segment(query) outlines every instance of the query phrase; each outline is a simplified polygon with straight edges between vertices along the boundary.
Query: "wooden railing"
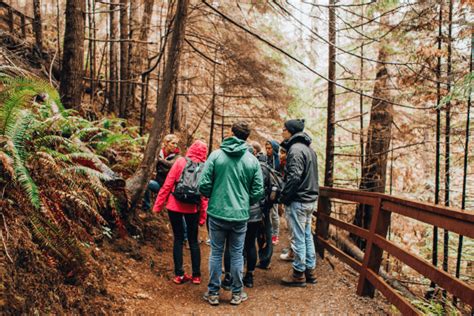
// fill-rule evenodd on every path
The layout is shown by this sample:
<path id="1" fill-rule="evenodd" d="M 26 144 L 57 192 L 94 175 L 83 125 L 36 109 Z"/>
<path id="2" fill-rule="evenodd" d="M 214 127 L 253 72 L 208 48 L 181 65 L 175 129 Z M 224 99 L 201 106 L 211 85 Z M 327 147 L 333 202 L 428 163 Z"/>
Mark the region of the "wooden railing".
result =
<path id="1" fill-rule="evenodd" d="M 3 1 L 0 1 L 0 19 L 5 21 L 7 23 L 10 33 L 15 33 L 15 26 L 18 25 L 20 29 L 20 33 L 23 38 L 25 38 L 27 34 L 27 27 L 32 25 L 34 19 L 26 15 L 10 6 Z M 16 18 L 19 18 L 19 23 L 16 23 Z"/>
<path id="2" fill-rule="evenodd" d="M 392 288 L 379 274 L 382 257 L 384 251 L 415 270 L 449 292 L 462 301 L 474 308 L 474 288 L 461 280 L 434 266 L 424 259 L 401 248 L 386 238 L 387 233 L 391 218 L 391 213 L 396 213 L 474 239 L 474 213 L 436 205 L 411 201 L 383 194 L 323 187 L 320 192 L 317 215 L 316 241 L 319 254 L 324 258 L 324 249 L 328 251 L 350 266 L 360 274 L 357 289 L 357 295 L 373 297 L 376 288 L 405 315 L 415 315 L 420 313 L 411 303 Z M 331 198 L 346 201 L 372 206 L 372 220 L 368 230 L 331 217 Z M 362 238 L 366 241 L 366 248 L 362 263 L 342 251 L 329 241 L 328 233 L 330 224 Z"/>

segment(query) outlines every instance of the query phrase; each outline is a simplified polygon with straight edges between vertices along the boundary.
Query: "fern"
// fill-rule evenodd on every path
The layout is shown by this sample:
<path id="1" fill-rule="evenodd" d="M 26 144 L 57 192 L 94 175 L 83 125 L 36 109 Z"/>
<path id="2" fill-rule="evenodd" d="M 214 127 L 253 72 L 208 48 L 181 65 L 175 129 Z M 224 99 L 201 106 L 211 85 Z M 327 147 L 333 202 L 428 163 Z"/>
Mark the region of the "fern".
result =
<path id="1" fill-rule="evenodd" d="M 5 134 L 10 140 L 9 144 L 10 144 L 9 148 L 13 159 L 14 172 L 16 180 L 27 194 L 30 201 L 33 206 L 38 209 L 40 206 L 39 191 L 37 186 L 33 180 L 26 166 L 27 153 L 24 147 L 24 143 L 28 137 L 28 129 L 34 118 L 28 110 L 21 110 L 15 123 L 8 128 Z"/>
<path id="2" fill-rule="evenodd" d="M 85 175 L 91 178 L 95 177 L 99 179 L 104 181 L 108 181 L 112 180 L 112 177 L 90 168 L 82 166 L 78 166 L 76 165 L 67 168 L 62 172 L 67 173 L 69 173 L 68 172 L 79 175 Z"/>

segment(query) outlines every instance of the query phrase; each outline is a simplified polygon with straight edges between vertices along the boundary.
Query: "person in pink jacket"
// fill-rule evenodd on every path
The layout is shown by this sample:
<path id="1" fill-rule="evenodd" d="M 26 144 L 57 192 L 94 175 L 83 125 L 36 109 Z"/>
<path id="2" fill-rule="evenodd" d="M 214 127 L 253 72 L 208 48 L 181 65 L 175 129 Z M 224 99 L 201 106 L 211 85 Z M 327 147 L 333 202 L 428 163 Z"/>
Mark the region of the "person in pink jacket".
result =
<path id="1" fill-rule="evenodd" d="M 172 281 L 177 284 L 181 284 L 185 282 L 190 281 L 195 284 L 201 284 L 200 260 L 200 251 L 198 239 L 198 225 L 202 226 L 205 222 L 208 203 L 208 199 L 202 196 L 199 204 L 192 204 L 183 202 L 176 199 L 172 193 L 186 165 L 186 159 L 183 157 L 179 157 L 170 170 L 162 187 L 159 192 L 153 208 L 153 213 L 159 213 L 166 206 L 174 235 L 173 253 L 175 276 Z M 198 140 L 191 145 L 185 156 L 195 162 L 203 163 L 206 159 L 208 147 L 204 142 Z M 187 234 L 191 256 L 192 268 L 192 276 L 185 273 L 183 269 L 183 242 L 184 238 L 183 217 L 186 223 Z"/>

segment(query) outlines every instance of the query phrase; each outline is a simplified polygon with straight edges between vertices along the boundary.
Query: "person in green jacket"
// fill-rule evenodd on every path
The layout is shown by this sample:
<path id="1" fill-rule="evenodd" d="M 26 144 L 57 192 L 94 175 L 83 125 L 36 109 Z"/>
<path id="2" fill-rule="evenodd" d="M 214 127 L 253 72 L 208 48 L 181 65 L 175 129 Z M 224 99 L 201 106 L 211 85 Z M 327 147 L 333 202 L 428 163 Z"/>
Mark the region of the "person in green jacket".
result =
<path id="1" fill-rule="evenodd" d="M 222 260 L 226 239 L 229 239 L 232 283 L 231 287 L 232 293 L 231 304 L 237 305 L 248 298 L 247 294 L 242 290 L 243 250 L 250 205 L 260 201 L 264 194 L 263 180 L 261 168 L 257 158 L 249 152 L 249 146 L 246 141 L 250 133 L 249 125 L 245 122 L 237 122 L 232 125 L 232 136 L 225 139 L 218 150 L 212 152 L 205 164 L 199 183 L 200 193 L 210 198 L 207 212 L 209 223 L 209 231 L 211 242 L 211 252 L 209 260 L 210 278 L 207 291 L 203 297 L 212 305 L 219 305 L 219 292 L 221 284 Z"/>

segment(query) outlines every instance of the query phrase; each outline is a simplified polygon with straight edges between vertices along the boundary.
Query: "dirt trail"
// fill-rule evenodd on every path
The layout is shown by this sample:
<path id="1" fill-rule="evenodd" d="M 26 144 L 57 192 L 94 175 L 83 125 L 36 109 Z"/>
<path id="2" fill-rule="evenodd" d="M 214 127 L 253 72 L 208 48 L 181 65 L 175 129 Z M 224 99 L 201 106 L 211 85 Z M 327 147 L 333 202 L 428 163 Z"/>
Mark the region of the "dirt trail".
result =
<path id="1" fill-rule="evenodd" d="M 390 306 L 382 296 L 378 295 L 373 299 L 359 297 L 355 294 L 357 277 L 350 269 L 335 260 L 330 263 L 326 260 L 319 260 L 317 266 L 318 283 L 304 288 L 287 288 L 279 284 L 280 278 L 291 270 L 291 265 L 278 259 L 279 254 L 286 243 L 286 229 L 282 229 L 282 240 L 276 248 L 270 270 L 256 270 L 254 288 L 246 290 L 250 298 L 237 307 L 229 304 L 231 292 L 221 291 L 219 306 L 210 306 L 201 296 L 207 290 L 209 246 L 201 243 L 203 281 L 201 285 L 185 284 L 176 286 L 171 280 L 173 275 L 171 250 L 168 245 L 161 253 L 150 245 L 143 246 L 140 251 L 141 257 L 136 260 L 122 252 L 113 252 L 110 257 L 107 281 L 107 291 L 111 300 L 105 305 L 111 308 L 104 313 L 149 314 L 275 314 L 283 313 L 288 314 L 302 313 L 321 314 L 379 315 L 390 313 Z M 185 270 L 190 272 L 190 259 L 189 250 L 185 248 Z M 208 236 L 205 228 L 200 229 L 201 240 Z M 112 262 L 122 262 L 115 267 Z"/>

